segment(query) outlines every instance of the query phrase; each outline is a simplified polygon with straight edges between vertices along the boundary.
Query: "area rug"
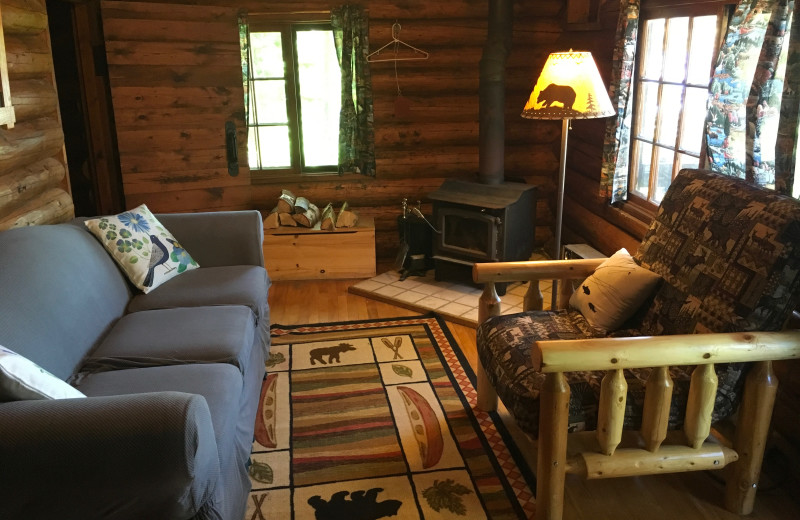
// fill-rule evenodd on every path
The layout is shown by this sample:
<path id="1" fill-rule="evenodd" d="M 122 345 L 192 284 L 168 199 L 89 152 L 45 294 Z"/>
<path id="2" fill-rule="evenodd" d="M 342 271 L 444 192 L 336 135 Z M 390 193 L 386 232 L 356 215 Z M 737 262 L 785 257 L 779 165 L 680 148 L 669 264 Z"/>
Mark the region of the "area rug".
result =
<path id="1" fill-rule="evenodd" d="M 444 322 L 433 314 L 416 317 L 296 326 L 272 325 L 272 346 L 259 406 L 250 469 L 252 487 L 245 519 L 345 520 L 412 519 L 511 519 L 534 517 L 533 477 L 498 416 L 476 410 L 475 377 Z"/>

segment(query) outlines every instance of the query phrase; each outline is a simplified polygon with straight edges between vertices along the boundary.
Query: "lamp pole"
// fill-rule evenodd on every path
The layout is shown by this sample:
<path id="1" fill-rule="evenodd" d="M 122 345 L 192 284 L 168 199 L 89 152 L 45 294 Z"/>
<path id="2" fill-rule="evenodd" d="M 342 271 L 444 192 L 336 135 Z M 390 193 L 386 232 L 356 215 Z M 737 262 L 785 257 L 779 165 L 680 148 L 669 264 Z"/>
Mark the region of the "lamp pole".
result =
<path id="1" fill-rule="evenodd" d="M 564 197 L 565 175 L 567 155 L 567 144 L 571 118 L 566 118 L 562 120 L 562 129 L 560 159 L 560 166 L 557 193 L 557 199 L 554 253 L 553 259 L 557 260 L 561 259 L 561 237 L 563 214 Z M 552 280 L 551 310 L 557 310 L 558 288 L 558 280 Z"/>

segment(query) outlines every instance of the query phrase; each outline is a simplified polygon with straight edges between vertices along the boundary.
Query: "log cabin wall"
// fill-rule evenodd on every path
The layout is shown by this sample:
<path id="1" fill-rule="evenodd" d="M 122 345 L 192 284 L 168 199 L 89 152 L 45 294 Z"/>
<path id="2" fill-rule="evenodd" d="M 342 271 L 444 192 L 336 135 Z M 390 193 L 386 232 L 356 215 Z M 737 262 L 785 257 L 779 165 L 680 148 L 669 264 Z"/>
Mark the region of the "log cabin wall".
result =
<path id="1" fill-rule="evenodd" d="M 15 110 L 16 122 L 13 128 L 0 127 L 0 230 L 21 226 L 62 222 L 71 219 L 74 213 L 65 166 L 66 161 L 52 59 L 45 0 L 0 0 L 0 10 L 4 34 L 12 105 Z"/>
<path id="2" fill-rule="evenodd" d="M 230 47 L 239 41 L 219 24 L 230 23 L 231 13 L 240 8 L 259 13 L 313 12 L 327 10 L 346 2 L 325 0 L 266 2 L 251 0 L 225 3 L 229 9 L 211 6 L 215 0 L 194 0 L 206 7 L 103 1 L 104 29 L 127 207 L 144 202 L 156 211 L 193 211 L 255 207 L 265 214 L 273 207 L 282 188 L 306 197 L 319 206 L 346 201 L 364 215 L 375 217 L 378 258 L 394 258 L 398 245 L 396 219 L 404 196 L 412 204 L 421 199 L 425 211 L 431 208 L 425 197 L 449 177 L 476 178 L 478 170 L 478 100 L 479 64 L 487 33 L 488 0 L 395 1 L 381 0 L 362 3 L 369 11 L 371 48 L 377 48 L 390 41 L 392 23 L 401 23 L 401 39 L 430 53 L 428 61 L 397 62 L 398 81 L 404 98 L 410 102 L 410 112 L 402 118 L 394 113 L 397 88 L 393 62 L 372 64 L 376 140 L 377 178 L 332 176 L 319 180 L 304 178 L 291 182 L 250 184 L 249 172 L 242 160 L 239 177 L 229 177 L 217 161 L 225 155 L 221 121 L 234 119 L 239 129 L 240 157 L 245 158 L 241 85 L 224 83 L 211 88 L 201 82 L 219 76 L 224 67 L 239 66 Z M 513 45 L 507 68 L 505 178 L 540 185 L 535 238 L 541 246 L 552 236 L 554 180 L 558 168 L 559 122 L 525 120 L 519 116 L 538 73 L 561 35 L 563 0 L 525 0 L 515 2 Z M 199 30 L 199 22 L 217 23 L 218 31 Z"/>

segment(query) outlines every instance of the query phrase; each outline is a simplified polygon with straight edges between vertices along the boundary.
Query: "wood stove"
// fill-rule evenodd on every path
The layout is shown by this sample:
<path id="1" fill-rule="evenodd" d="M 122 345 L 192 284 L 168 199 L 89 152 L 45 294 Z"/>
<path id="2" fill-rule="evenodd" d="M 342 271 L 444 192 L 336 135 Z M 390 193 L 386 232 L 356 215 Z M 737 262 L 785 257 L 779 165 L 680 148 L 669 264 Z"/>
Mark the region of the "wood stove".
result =
<path id="1" fill-rule="evenodd" d="M 435 265 L 435 276 L 437 280 L 465 282 L 472 279 L 472 264 L 477 262 L 517 261 L 530 259 L 534 247 L 535 209 L 535 186 L 518 183 L 485 184 L 451 179 L 445 181 L 440 188 L 428 195 L 433 202 L 434 223 L 439 231 L 434 238 L 433 257 Z"/>

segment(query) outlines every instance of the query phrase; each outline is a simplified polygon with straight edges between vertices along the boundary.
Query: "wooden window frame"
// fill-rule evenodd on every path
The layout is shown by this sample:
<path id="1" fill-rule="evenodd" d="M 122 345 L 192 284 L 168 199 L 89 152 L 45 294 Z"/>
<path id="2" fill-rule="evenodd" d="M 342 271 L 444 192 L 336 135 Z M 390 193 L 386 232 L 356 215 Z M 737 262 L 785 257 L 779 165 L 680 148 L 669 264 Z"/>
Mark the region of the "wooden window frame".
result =
<path id="1" fill-rule="evenodd" d="M 643 2 L 640 18 L 638 45 L 636 51 L 636 66 L 633 80 L 634 90 L 634 122 L 630 130 L 628 197 L 622 206 L 626 212 L 643 221 L 649 221 L 654 217 L 659 204 L 651 199 L 654 189 L 655 176 L 649 171 L 648 194 L 647 200 L 633 190 L 635 183 L 634 169 L 638 142 L 648 142 L 652 147 L 651 165 L 657 156 L 656 143 L 634 137 L 640 125 L 642 114 L 640 109 L 644 43 L 647 21 L 651 19 L 681 17 L 693 17 L 717 14 L 717 42 L 711 59 L 709 79 L 712 77 L 720 45 L 723 39 L 733 4 L 728 0 L 710 0 L 703 2 L 674 3 L 655 0 L 650 2 Z M 679 83 L 663 81 L 663 75 L 657 80 L 659 100 L 664 84 L 679 84 L 684 86 L 681 102 L 681 112 L 678 119 L 675 146 L 667 146 L 659 142 L 657 146 L 673 151 L 673 180 L 676 173 L 675 165 L 679 158 L 679 153 L 685 153 L 679 146 L 682 132 L 683 106 L 685 98 L 685 87 L 697 87 L 701 86 L 684 81 Z M 658 112 L 652 141 L 656 140 L 660 126 L 662 111 Z M 701 146 L 699 158 L 699 167 L 703 168 L 706 163 L 705 148 Z M 668 34 L 668 29 L 665 25 L 665 40 Z M 690 22 L 690 36 L 692 19 Z"/>
<path id="2" fill-rule="evenodd" d="M 0 126 L 6 125 L 9 129 L 13 128 L 16 121 L 14 108 L 11 101 L 9 78 L 2 22 L 2 13 L 0 10 L 0 90 L 3 94 L 0 97 Z"/>
<path id="3" fill-rule="evenodd" d="M 338 165 L 305 167 L 302 153 L 303 145 L 302 124 L 302 108 L 298 99 L 299 85 L 296 37 L 297 31 L 314 27 L 332 31 L 329 12 L 327 18 L 322 18 L 318 15 L 309 17 L 300 12 L 296 15 L 278 15 L 274 16 L 254 15 L 251 19 L 249 29 L 250 33 L 263 32 L 277 32 L 281 34 L 283 57 L 286 67 L 284 79 L 286 85 L 287 123 L 291 145 L 290 156 L 292 165 L 288 168 L 263 168 L 251 167 L 251 177 L 255 184 L 277 183 L 297 181 L 300 176 L 304 180 L 325 180 L 335 175 L 338 179 Z M 253 128 L 258 125 L 252 125 L 248 123 L 248 127 Z M 251 97 L 255 94 L 251 89 Z"/>

